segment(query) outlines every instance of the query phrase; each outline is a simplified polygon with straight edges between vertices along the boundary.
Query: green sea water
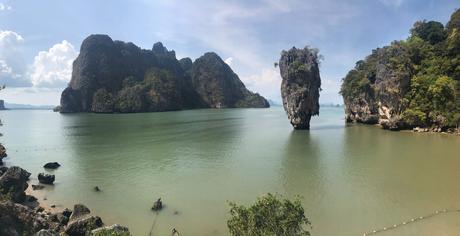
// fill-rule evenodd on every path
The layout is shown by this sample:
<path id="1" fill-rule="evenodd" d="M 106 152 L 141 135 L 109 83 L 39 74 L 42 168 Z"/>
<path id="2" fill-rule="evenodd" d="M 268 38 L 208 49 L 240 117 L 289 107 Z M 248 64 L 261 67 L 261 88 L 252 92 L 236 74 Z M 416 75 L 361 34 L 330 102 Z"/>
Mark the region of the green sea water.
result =
<path id="1" fill-rule="evenodd" d="M 61 207 L 70 207 L 76 203 L 83 203 L 108 224 L 119 223 L 128 226 L 134 235 L 165 235 L 170 235 L 171 229 L 176 228 L 183 235 L 227 235 L 228 201 L 249 204 L 262 194 L 275 191 L 288 197 L 300 195 L 307 215 L 312 222 L 312 236 L 359 235 L 377 228 L 388 226 L 444 208 L 460 209 L 460 137 L 454 135 L 385 131 L 373 126 L 356 125 L 346 126 L 343 119 L 343 108 L 321 108 L 320 116 L 312 119 L 310 131 L 293 131 L 282 108 L 267 109 L 244 109 L 198 110 L 158 113 L 122 114 L 60 114 L 49 111 L 13 110 L 0 112 L 3 123 L 1 141 L 7 148 L 9 156 L 5 161 L 7 165 L 19 165 L 32 173 L 31 183 L 37 183 L 37 174 L 44 171 L 42 167 L 46 162 L 57 161 L 63 166 L 51 173 L 56 175 L 56 185 L 35 192 L 41 201 Z M 382 233 L 376 235 L 460 235 L 460 213 L 448 213 Z M 149 209 L 160 196 L 167 207 L 157 215 Z M 93 192 L 93 186 L 99 186 L 103 192 Z"/>

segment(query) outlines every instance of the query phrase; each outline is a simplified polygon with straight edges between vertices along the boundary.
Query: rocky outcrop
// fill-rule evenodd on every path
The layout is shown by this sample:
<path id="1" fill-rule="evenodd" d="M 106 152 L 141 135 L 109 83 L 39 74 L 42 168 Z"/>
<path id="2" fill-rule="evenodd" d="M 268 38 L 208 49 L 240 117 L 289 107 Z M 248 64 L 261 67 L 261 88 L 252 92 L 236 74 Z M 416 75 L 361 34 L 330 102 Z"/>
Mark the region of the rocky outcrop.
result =
<path id="1" fill-rule="evenodd" d="M 4 164 L 3 163 L 3 158 L 7 157 L 6 149 L 1 143 L 0 145 L 0 165 Z"/>
<path id="2" fill-rule="evenodd" d="M 174 51 L 170 51 L 160 43 L 155 43 L 151 50 L 141 49 L 132 43 L 113 41 L 108 35 L 91 35 L 83 41 L 79 55 L 73 64 L 72 78 L 69 86 L 61 94 L 61 112 L 65 113 L 74 112 L 94 112 L 98 113 L 127 112 L 146 112 L 169 111 L 186 109 L 214 107 L 268 107 L 268 104 L 264 98 L 247 90 L 236 74 L 215 53 L 208 53 L 193 63 L 190 58 L 185 58 L 178 61 Z"/>
<path id="3" fill-rule="evenodd" d="M 5 110 L 6 109 L 5 106 L 4 100 L 0 100 L 0 110 Z"/>
<path id="4" fill-rule="evenodd" d="M 394 130 L 399 129 L 405 125 L 401 120 L 401 114 L 403 110 L 403 99 L 410 87 L 410 81 L 413 74 L 413 69 L 410 60 L 410 56 L 407 48 L 403 47 L 399 42 L 394 42 L 392 46 L 381 48 L 373 51 L 373 54 L 367 57 L 365 61 L 360 61 L 357 65 L 355 69 L 348 74 L 342 87 L 344 98 L 346 120 L 349 122 L 357 122 L 369 124 L 381 124 L 384 128 Z M 355 77 L 366 79 L 365 83 L 361 83 L 361 87 L 352 95 L 347 93 L 346 86 L 355 86 L 350 84 Z M 370 70 L 365 72 L 362 70 Z"/>
<path id="5" fill-rule="evenodd" d="M 91 212 L 89 208 L 82 204 L 77 204 L 73 206 L 75 207 L 74 208 L 70 216 L 70 220 L 73 221 L 83 217 L 90 214 Z"/>
<path id="6" fill-rule="evenodd" d="M 93 230 L 92 230 L 91 234 L 95 236 L 105 236 L 110 235 L 123 236 L 127 236 L 131 234 L 129 234 L 129 230 L 127 227 L 116 224 L 115 225 L 103 227 Z"/>
<path id="7" fill-rule="evenodd" d="M 72 236 L 85 236 L 90 234 L 92 230 L 94 230 L 103 226 L 103 223 L 100 217 L 96 216 L 88 216 L 72 221 L 69 222 L 64 231 L 67 235 Z"/>
<path id="8" fill-rule="evenodd" d="M 300 49 L 293 47 L 292 49 L 282 52 L 279 62 L 280 71 L 282 79 L 281 90 L 281 94 L 283 101 L 283 106 L 294 129 L 309 129 L 311 116 L 319 115 L 319 95 L 321 84 L 319 69 L 319 59 L 318 50 L 307 47 Z"/>
<path id="9" fill-rule="evenodd" d="M 37 213 L 32 209 L 24 205 L 23 205 L 9 201 L 0 201 L 0 225 L 3 227 L 0 227 L 0 235 L 33 235 L 40 230 L 49 228 L 49 224 L 46 220 L 44 215 Z"/>
<path id="10" fill-rule="evenodd" d="M 371 124 L 379 124 L 383 129 L 396 130 L 417 128 L 421 130 L 431 130 L 437 132 L 449 132 L 460 125 L 460 72 L 456 69 L 460 68 L 460 56 L 459 52 L 460 38 L 457 33 L 460 29 L 456 24 L 460 18 L 460 10 L 457 10 L 452 16 L 445 28 L 442 23 L 433 21 L 422 21 L 416 22 L 411 30 L 411 34 L 407 40 L 395 41 L 390 45 L 373 50 L 371 54 L 364 59 L 357 62 L 355 68 L 348 72 L 342 83 L 341 93 L 343 97 L 345 106 L 345 113 L 347 122 L 355 122 Z"/>
<path id="11" fill-rule="evenodd" d="M 255 94 L 246 89 L 246 88 L 239 78 L 223 60 L 216 53 L 206 53 L 195 61 L 192 66 L 191 70 L 192 84 L 195 90 L 200 96 L 204 102 L 208 107 L 215 108 L 249 107 L 269 107 L 268 101 L 258 94 Z"/>
<path id="12" fill-rule="evenodd" d="M 41 184 L 45 184 L 52 185 L 54 183 L 55 179 L 55 175 L 46 174 L 44 173 L 39 173 L 38 175 L 38 179 Z"/>
<path id="13" fill-rule="evenodd" d="M 48 162 L 50 163 L 46 163 L 43 167 L 46 169 L 56 169 L 60 167 L 61 165 L 57 162 Z"/>
<path id="14" fill-rule="evenodd" d="M 23 169 L 19 167 L 10 167 L 1 175 L 0 180 L 0 200 L 6 200 L 18 203 L 24 202 L 26 197 L 25 191 L 28 186 L 27 182 L 31 174 Z"/>

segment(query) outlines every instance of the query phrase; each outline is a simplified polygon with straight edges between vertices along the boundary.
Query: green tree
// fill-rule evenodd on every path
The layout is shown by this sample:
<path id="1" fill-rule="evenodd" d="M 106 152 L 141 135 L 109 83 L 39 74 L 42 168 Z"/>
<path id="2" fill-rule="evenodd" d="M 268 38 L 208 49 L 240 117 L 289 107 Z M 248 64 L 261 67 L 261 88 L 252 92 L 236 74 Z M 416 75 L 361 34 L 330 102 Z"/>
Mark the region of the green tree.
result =
<path id="1" fill-rule="evenodd" d="M 411 30 L 411 34 L 431 43 L 432 44 L 436 44 L 443 41 L 446 37 L 447 35 L 444 29 L 444 27 L 442 23 L 434 21 L 420 21 L 416 22 Z"/>
<path id="2" fill-rule="evenodd" d="M 278 195 L 272 194 L 270 193 L 258 198 L 256 202 L 251 206 L 247 207 L 234 203 L 230 203 L 230 213 L 231 217 L 227 223 L 230 233 L 235 236 L 307 236 L 311 234 L 305 228 L 311 225 L 311 223 L 305 215 L 301 202 L 298 198 L 292 201 L 287 199 L 280 199 Z"/>

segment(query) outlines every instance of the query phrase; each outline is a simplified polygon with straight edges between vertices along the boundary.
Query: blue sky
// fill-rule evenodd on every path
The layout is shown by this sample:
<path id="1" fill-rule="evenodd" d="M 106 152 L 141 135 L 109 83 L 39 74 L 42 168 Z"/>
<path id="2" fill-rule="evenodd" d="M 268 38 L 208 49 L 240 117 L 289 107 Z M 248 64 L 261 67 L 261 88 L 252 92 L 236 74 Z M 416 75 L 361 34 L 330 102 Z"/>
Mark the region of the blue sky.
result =
<path id="1" fill-rule="evenodd" d="M 6 83 L 8 88 L 0 93 L 0 97 L 11 103 L 44 104 L 55 105 L 59 103 L 60 93 L 70 79 L 72 61 L 77 56 L 82 39 L 93 33 L 109 34 L 113 39 L 130 41 L 143 48 L 151 48 L 155 42 L 160 41 L 169 49 L 175 49 L 178 58 L 187 57 L 194 59 L 209 51 L 217 52 L 241 78 L 248 88 L 273 100 L 280 100 L 279 90 L 281 81 L 278 70 L 272 66 L 279 58 L 281 50 L 308 45 L 318 48 L 324 57 L 321 67 L 322 86 L 321 103 L 343 103 L 338 93 L 341 80 L 357 61 L 369 54 L 373 48 L 384 46 L 395 40 L 407 38 L 414 21 L 426 19 L 446 23 L 454 10 L 460 7 L 459 0 L 257 0 L 253 1 L 243 0 L 182 0 L 133 0 L 129 1 L 77 0 L 42 0 L 36 1 L 14 0 L 0 0 L 0 83 Z"/>

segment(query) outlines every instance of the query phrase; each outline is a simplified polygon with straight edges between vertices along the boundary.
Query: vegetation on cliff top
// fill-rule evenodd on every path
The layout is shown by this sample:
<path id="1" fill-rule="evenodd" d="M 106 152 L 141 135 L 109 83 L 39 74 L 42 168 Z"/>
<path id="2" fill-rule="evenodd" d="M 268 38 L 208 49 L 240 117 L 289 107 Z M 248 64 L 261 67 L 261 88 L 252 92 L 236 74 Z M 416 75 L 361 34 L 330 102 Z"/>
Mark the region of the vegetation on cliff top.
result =
<path id="1" fill-rule="evenodd" d="M 340 93 L 344 98 L 345 104 L 350 107 L 354 104 L 362 105 L 363 101 L 371 104 L 375 104 L 374 108 L 370 106 L 370 113 L 382 116 L 376 108 L 380 108 L 384 105 L 391 108 L 391 114 L 401 126 L 410 127 L 420 126 L 429 127 L 433 126 L 443 128 L 457 126 L 460 121 L 460 10 L 456 10 L 445 27 L 441 22 L 431 21 L 417 21 L 411 30 L 411 35 L 405 40 L 392 42 L 390 46 L 376 49 L 366 59 L 357 62 L 355 68 L 348 73 L 344 79 Z M 348 112 L 355 112 L 350 108 Z"/>

